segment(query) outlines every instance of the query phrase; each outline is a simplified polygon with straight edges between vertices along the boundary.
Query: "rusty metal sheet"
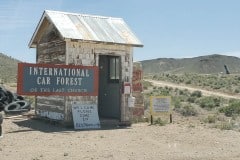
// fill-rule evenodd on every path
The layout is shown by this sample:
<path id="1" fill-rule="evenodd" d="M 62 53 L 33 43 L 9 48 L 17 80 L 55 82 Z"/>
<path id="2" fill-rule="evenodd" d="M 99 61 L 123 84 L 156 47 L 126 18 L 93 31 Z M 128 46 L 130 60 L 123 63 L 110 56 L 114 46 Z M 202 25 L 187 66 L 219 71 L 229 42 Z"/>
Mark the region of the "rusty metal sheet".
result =
<path id="1" fill-rule="evenodd" d="M 37 40 L 36 34 L 37 34 L 42 23 L 44 18 L 47 18 L 57 29 L 63 38 L 68 39 L 72 39 L 88 41 L 101 42 L 123 44 L 141 47 L 143 46 L 141 42 L 135 35 L 124 21 L 122 18 L 118 18 L 98 16 L 92 15 L 80 14 L 64 12 L 45 10 L 43 15 L 29 44 L 29 47 L 35 47 Z"/>

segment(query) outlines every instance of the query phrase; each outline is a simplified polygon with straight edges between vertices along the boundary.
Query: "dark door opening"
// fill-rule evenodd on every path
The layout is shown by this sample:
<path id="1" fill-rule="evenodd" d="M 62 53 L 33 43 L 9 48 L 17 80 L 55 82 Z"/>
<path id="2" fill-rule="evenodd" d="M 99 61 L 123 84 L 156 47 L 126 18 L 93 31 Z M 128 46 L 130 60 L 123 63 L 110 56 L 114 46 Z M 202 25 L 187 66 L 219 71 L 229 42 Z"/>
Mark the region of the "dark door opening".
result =
<path id="1" fill-rule="evenodd" d="M 113 56 L 101 55 L 103 56 L 99 56 L 99 88 L 98 105 L 98 109 L 99 117 L 102 118 L 112 118 L 121 120 L 120 119 L 120 107 L 121 91 L 120 78 L 121 80 L 120 70 L 121 66 L 120 61 L 120 57 L 118 56 Z"/>

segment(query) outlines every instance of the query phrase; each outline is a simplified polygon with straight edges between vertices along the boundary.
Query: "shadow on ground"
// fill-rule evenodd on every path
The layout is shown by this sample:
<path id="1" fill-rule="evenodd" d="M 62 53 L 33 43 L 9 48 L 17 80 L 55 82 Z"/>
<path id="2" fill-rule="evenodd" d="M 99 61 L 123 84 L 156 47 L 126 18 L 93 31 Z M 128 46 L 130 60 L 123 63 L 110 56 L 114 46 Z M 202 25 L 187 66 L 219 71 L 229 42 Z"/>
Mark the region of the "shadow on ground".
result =
<path id="1" fill-rule="evenodd" d="M 39 131 L 48 133 L 55 132 L 66 132 L 85 131 L 90 131 L 103 130 L 107 130 L 124 129 L 130 129 L 130 127 L 126 126 L 103 126 L 99 129 L 93 129 L 75 130 L 72 125 L 72 127 L 65 127 L 62 125 L 56 122 L 52 122 L 48 120 L 37 119 L 32 118 L 32 119 L 17 120 L 13 120 L 13 123 L 17 125 L 22 128 L 19 130 L 7 132 L 10 133 L 24 132 L 35 131 Z"/>

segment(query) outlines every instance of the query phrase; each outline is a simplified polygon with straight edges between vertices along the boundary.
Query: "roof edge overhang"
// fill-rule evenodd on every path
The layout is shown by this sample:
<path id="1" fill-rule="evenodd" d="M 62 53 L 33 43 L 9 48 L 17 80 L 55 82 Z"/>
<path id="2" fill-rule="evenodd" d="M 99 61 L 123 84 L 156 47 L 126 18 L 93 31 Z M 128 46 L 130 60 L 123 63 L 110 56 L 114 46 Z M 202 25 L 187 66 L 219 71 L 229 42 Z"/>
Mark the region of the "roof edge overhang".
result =
<path id="1" fill-rule="evenodd" d="M 46 11 L 44 11 L 39 22 L 38 23 L 37 27 L 36 27 L 33 35 L 32 36 L 30 41 L 28 45 L 29 48 L 36 48 L 36 44 L 34 44 L 34 40 L 36 36 L 36 34 L 37 34 L 40 27 L 45 17 Z"/>
<path id="2" fill-rule="evenodd" d="M 88 43 L 102 44 L 113 45 L 121 45 L 135 47 L 144 47 L 144 45 L 142 44 L 134 44 L 120 43 L 113 42 L 99 41 L 88 40 L 80 39 L 65 38 L 63 39 L 66 41 L 70 41 L 81 42 L 85 43 L 83 42 Z"/>
<path id="3" fill-rule="evenodd" d="M 40 28 L 41 28 L 43 22 L 45 18 L 51 23 L 54 25 L 57 30 L 58 30 L 54 23 L 53 23 L 51 19 L 47 14 L 48 10 L 44 10 L 44 11 L 39 22 L 38 23 L 38 24 L 35 30 L 33 35 L 32 36 L 30 41 L 28 45 L 29 48 L 36 48 L 37 46 L 36 42 L 35 41 L 35 40 Z M 60 31 L 59 33 L 62 38 L 63 39 L 65 38 L 61 35 Z"/>

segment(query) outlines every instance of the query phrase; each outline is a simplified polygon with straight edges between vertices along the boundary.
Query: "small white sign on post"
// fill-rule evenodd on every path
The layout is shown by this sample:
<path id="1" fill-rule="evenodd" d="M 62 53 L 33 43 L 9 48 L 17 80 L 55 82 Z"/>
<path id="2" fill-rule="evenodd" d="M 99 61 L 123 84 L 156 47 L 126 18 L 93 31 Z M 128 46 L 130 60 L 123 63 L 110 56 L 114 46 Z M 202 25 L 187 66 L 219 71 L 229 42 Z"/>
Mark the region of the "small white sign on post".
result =
<path id="1" fill-rule="evenodd" d="M 74 126 L 75 129 L 93 129 L 100 128 L 100 123 L 97 109 L 97 105 L 95 104 L 83 104 L 74 102 L 72 106 L 72 110 Z"/>
<path id="2" fill-rule="evenodd" d="M 151 96 L 150 104 L 150 108 L 151 114 L 162 112 L 168 112 L 170 111 L 171 101 L 171 97 L 167 96 L 153 96 L 152 98 Z"/>
<path id="3" fill-rule="evenodd" d="M 169 96 L 153 96 L 151 97 L 150 98 L 150 108 L 151 120 L 151 124 L 153 124 L 153 116 L 157 116 L 162 115 L 162 117 L 169 114 L 170 122 L 171 124 L 172 122 L 171 105 L 171 97 Z"/>

